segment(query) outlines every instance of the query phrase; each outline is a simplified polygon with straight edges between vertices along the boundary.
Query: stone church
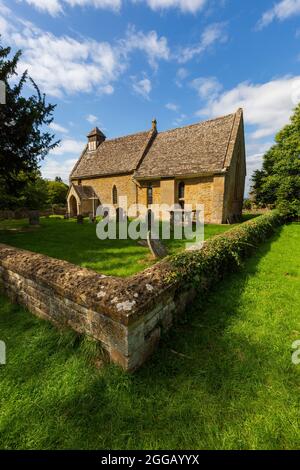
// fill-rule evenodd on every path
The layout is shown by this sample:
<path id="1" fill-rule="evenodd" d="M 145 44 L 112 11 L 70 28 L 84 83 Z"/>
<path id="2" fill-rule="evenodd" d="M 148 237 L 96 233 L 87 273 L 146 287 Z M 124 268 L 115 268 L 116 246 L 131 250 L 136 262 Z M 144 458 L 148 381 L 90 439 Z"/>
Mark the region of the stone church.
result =
<path id="1" fill-rule="evenodd" d="M 108 140 L 97 127 L 87 135 L 88 142 L 70 175 L 70 187 L 67 198 L 69 215 L 74 216 L 80 214 L 87 215 L 94 212 L 99 204 L 114 204 L 117 209 L 120 196 L 127 196 L 129 204 L 143 204 L 150 208 L 152 204 L 171 204 L 179 203 L 183 208 L 185 204 L 204 204 L 205 223 L 234 223 L 240 218 L 242 211 L 246 171 L 243 113 L 241 108 L 235 113 L 211 120 L 158 133 L 156 121 L 153 121 L 151 130 Z"/>

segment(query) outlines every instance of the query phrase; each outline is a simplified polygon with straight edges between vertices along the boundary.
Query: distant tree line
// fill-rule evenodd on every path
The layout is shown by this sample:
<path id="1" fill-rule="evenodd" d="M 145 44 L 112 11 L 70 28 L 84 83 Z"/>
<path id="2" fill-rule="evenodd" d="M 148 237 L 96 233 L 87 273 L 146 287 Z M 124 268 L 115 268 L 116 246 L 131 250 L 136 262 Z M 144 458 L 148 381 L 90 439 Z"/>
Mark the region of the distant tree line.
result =
<path id="1" fill-rule="evenodd" d="M 11 208 L 15 209 L 17 208 L 42 209 L 55 206 L 56 205 L 61 206 L 66 204 L 66 198 L 68 190 L 68 185 L 63 182 L 60 177 L 56 177 L 54 181 L 43 179 L 38 171 L 32 180 L 28 180 L 26 185 L 20 190 L 18 196 L 14 198 L 11 196 L 0 204 L 0 208 L 6 209 Z"/>

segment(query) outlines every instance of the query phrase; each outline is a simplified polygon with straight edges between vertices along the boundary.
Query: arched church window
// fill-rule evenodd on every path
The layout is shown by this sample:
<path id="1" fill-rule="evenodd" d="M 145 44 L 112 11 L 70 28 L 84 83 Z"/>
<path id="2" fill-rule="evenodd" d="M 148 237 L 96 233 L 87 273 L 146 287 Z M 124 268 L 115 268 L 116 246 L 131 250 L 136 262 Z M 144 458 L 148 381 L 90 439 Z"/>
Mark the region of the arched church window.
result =
<path id="1" fill-rule="evenodd" d="M 153 188 L 151 183 L 150 182 L 147 188 L 147 205 L 149 205 L 153 204 Z"/>

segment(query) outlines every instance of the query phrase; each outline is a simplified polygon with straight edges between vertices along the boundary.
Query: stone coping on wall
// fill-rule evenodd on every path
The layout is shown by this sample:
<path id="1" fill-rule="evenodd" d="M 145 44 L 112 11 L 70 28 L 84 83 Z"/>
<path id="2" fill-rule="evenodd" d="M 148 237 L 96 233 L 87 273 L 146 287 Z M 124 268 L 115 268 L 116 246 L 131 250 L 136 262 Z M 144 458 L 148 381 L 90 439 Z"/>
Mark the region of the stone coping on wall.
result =
<path id="1" fill-rule="evenodd" d="M 69 299 L 83 306 L 100 312 L 127 326 L 136 321 L 141 313 L 151 305 L 167 289 L 173 287 L 166 278 L 171 271 L 169 263 L 165 260 L 135 275 L 125 278 L 107 276 L 86 268 L 83 268 L 63 260 L 53 258 L 40 254 L 6 245 L 0 243 L 0 263 L 2 267 L 42 284 L 50 287 L 60 295 Z"/>

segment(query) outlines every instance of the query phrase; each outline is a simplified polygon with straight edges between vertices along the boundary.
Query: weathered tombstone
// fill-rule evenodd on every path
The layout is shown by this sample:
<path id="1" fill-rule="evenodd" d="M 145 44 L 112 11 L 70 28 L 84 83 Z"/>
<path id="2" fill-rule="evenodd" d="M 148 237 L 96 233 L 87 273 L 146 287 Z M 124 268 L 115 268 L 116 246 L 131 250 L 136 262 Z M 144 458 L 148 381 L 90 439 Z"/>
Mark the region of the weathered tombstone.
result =
<path id="1" fill-rule="evenodd" d="M 77 217 L 77 223 L 79 224 L 83 224 L 83 222 L 84 218 L 82 214 L 78 214 Z"/>
<path id="2" fill-rule="evenodd" d="M 116 222 L 119 223 L 120 219 L 121 217 L 122 219 L 122 210 L 121 208 L 117 208 L 116 211 Z"/>
<path id="3" fill-rule="evenodd" d="M 70 218 L 70 214 L 69 213 L 65 213 L 64 215 L 64 219 L 69 219 Z"/>
<path id="4" fill-rule="evenodd" d="M 151 230 L 154 220 L 154 215 L 152 211 L 151 210 L 151 209 L 147 211 L 147 224 L 148 230 Z"/>
<path id="5" fill-rule="evenodd" d="M 171 211 L 170 214 L 170 224 L 171 230 L 174 229 L 174 211 Z"/>
<path id="6" fill-rule="evenodd" d="M 29 211 L 28 216 L 29 214 L 29 224 L 35 226 L 39 225 L 39 211 Z"/>
<path id="7" fill-rule="evenodd" d="M 90 213 L 89 216 L 89 223 L 95 223 L 96 218 L 94 217 L 92 213 Z"/>
<path id="8" fill-rule="evenodd" d="M 149 230 L 147 234 L 147 240 L 148 246 L 152 254 L 155 258 L 164 258 L 166 255 L 167 257 L 167 251 L 165 247 L 159 239 L 152 239 L 151 236 L 151 231 Z"/>

